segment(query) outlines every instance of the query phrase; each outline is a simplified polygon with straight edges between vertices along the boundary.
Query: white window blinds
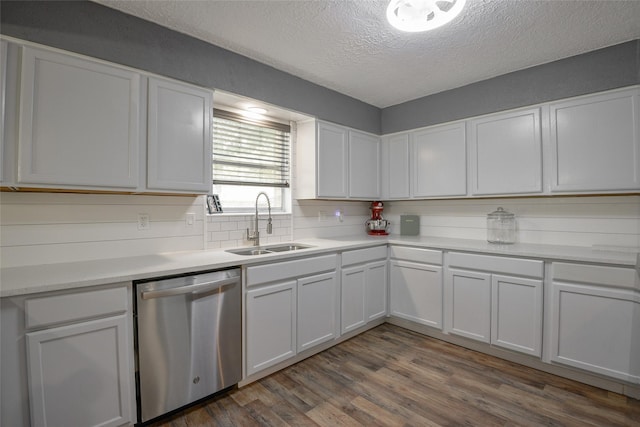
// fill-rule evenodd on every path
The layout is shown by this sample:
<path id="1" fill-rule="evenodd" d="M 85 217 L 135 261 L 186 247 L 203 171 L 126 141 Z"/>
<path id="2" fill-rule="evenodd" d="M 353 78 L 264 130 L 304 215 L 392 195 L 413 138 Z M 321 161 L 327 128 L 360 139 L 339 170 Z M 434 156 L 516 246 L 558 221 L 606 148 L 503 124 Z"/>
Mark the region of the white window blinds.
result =
<path id="1" fill-rule="evenodd" d="M 289 187 L 290 153 L 290 126 L 274 122 L 254 120 L 226 111 L 214 109 L 213 126 L 213 184 L 245 185 L 277 187 Z"/>

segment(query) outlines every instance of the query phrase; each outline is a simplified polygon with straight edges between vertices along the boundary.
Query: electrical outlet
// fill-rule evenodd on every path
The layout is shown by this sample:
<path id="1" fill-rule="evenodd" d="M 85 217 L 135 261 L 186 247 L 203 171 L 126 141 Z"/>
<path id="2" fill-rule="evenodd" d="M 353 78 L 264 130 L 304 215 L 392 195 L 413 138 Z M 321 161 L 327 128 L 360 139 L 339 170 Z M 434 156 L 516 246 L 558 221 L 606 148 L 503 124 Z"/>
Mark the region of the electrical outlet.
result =
<path id="1" fill-rule="evenodd" d="M 145 230 L 149 229 L 150 222 L 150 218 L 148 214 L 138 214 L 138 229 L 141 230 Z"/>
<path id="2" fill-rule="evenodd" d="M 194 226 L 195 220 L 195 213 L 188 213 L 187 212 L 185 221 L 186 223 L 186 227 L 192 228 Z"/>

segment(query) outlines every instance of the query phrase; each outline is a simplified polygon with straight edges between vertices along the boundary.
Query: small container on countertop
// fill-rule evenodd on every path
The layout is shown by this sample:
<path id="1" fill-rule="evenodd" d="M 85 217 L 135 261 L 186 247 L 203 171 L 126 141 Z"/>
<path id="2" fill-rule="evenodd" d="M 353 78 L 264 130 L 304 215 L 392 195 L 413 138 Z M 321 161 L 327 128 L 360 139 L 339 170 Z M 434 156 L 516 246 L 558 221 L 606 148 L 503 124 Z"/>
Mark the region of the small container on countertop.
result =
<path id="1" fill-rule="evenodd" d="M 487 239 L 489 243 L 504 244 L 511 244 L 515 243 L 516 231 L 516 222 L 514 214 L 506 211 L 500 206 L 496 211 L 492 212 L 487 215 Z"/>

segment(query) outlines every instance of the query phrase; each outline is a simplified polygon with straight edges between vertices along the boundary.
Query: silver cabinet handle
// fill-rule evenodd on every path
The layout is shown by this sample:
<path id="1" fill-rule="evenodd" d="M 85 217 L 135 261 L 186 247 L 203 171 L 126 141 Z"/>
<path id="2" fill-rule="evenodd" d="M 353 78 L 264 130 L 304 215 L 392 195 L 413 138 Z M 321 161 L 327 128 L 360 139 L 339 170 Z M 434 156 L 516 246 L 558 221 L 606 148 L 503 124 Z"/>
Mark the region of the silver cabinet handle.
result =
<path id="1" fill-rule="evenodd" d="M 240 278 L 238 277 L 233 277 L 224 279 L 179 287 L 163 290 L 141 292 L 141 296 L 142 300 L 180 295 L 198 292 L 204 292 L 239 282 Z"/>

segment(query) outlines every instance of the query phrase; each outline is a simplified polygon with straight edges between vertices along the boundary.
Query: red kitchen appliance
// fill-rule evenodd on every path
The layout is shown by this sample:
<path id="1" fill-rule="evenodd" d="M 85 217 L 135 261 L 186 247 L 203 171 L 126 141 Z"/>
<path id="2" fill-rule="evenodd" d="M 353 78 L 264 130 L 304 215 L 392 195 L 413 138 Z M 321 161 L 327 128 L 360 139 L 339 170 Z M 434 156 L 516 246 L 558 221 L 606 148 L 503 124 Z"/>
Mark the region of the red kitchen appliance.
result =
<path id="1" fill-rule="evenodd" d="M 371 213 L 371 218 L 365 222 L 368 235 L 388 235 L 388 229 L 390 225 L 390 221 L 386 220 L 382 217 L 382 212 L 384 208 L 383 202 L 379 201 L 375 201 L 371 203 L 370 209 Z"/>

